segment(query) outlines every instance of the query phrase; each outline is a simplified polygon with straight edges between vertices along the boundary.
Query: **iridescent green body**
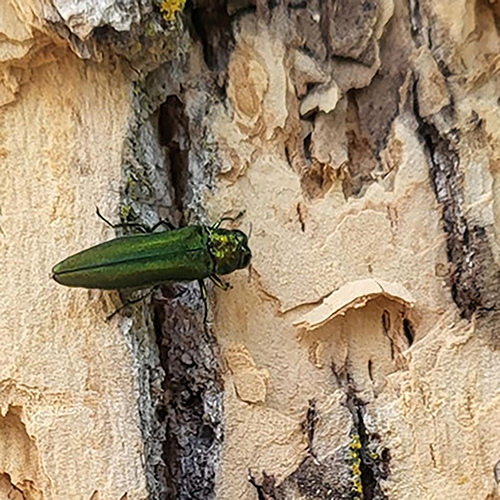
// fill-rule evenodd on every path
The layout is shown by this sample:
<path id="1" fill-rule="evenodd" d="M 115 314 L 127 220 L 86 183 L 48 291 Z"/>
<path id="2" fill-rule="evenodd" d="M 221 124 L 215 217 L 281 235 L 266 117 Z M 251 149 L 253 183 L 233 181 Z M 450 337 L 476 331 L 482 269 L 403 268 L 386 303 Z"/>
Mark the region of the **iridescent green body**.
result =
<path id="1" fill-rule="evenodd" d="M 102 289 L 144 288 L 170 281 L 201 280 L 208 277 L 220 282 L 218 275 L 223 275 L 248 266 L 251 258 L 247 237 L 242 231 L 236 230 L 221 229 L 216 226 L 191 225 L 183 228 L 157 233 L 124 236 L 99 244 L 69 257 L 54 266 L 52 276 L 55 281 L 65 286 Z"/>

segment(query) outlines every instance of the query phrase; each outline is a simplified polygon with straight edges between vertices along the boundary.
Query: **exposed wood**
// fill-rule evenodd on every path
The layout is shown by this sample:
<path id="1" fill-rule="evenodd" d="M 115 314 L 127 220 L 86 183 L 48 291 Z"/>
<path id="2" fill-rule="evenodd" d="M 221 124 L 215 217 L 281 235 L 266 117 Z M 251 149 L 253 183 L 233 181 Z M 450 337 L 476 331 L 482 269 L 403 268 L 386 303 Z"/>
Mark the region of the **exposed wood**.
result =
<path id="1" fill-rule="evenodd" d="M 499 499 L 500 420 L 500 217 L 499 8 L 496 2 L 372 0 L 207 0 L 117 3 L 3 0 L 0 5 L 0 261 L 2 268 L 0 336 L 0 499 L 224 499 Z M 210 290 L 210 323 L 205 331 L 202 303 L 195 283 L 163 286 L 161 298 L 129 308 L 108 323 L 104 318 L 120 304 L 118 293 L 65 289 L 48 279 L 52 265 L 69 254 L 114 236 L 95 215 L 96 205 L 108 218 L 152 224 L 165 216 L 179 224 L 214 221 L 228 211 L 246 210 L 241 227 L 251 228 L 252 268 L 230 275 L 231 291 Z"/>

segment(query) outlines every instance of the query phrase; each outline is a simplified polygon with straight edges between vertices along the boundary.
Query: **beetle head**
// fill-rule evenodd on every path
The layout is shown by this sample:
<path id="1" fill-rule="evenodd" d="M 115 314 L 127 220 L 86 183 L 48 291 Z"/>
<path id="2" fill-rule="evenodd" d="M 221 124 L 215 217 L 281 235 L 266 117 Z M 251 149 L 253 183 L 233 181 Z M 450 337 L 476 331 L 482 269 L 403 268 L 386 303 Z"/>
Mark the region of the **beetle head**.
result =
<path id="1" fill-rule="evenodd" d="M 215 229 L 211 229 L 209 237 L 209 250 L 215 262 L 215 273 L 222 275 L 228 274 L 238 269 L 242 269 L 248 266 L 250 262 L 252 254 L 248 246 L 248 238 L 241 230 Z"/>

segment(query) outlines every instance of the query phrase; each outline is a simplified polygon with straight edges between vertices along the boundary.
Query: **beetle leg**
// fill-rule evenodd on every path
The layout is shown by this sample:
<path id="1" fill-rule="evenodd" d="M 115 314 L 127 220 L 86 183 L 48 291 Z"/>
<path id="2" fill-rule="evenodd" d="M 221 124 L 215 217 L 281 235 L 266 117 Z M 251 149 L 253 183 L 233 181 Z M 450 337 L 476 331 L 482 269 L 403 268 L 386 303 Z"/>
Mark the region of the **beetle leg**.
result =
<path id="1" fill-rule="evenodd" d="M 222 222 L 227 221 L 229 221 L 234 222 L 238 220 L 245 214 L 245 210 L 241 210 L 235 217 L 225 216 L 222 217 L 216 222 L 212 225 L 212 229 L 218 229 Z"/>
<path id="2" fill-rule="evenodd" d="M 208 311 L 208 307 L 207 292 L 205 284 L 203 279 L 199 279 L 198 282 L 200 289 L 201 297 L 204 304 L 204 321 L 205 329 L 207 325 Z"/>
<path id="3" fill-rule="evenodd" d="M 150 228 L 150 232 L 154 232 L 156 229 L 162 225 L 164 225 L 169 230 L 175 230 L 176 228 L 171 222 L 166 219 L 161 219 L 160 221 L 155 224 Z"/>
<path id="4" fill-rule="evenodd" d="M 115 227 L 112 223 L 107 220 L 100 212 L 98 207 L 96 205 L 96 213 L 98 217 L 108 225 L 113 228 Z"/>
<path id="5" fill-rule="evenodd" d="M 146 233 L 151 232 L 149 227 L 139 223 L 131 223 L 127 222 L 114 224 L 107 220 L 100 212 L 98 207 L 96 207 L 96 213 L 98 217 L 106 223 L 106 224 L 115 229 L 118 228 L 128 227 L 131 228 L 136 228 L 140 229 L 143 233 Z"/>
<path id="6" fill-rule="evenodd" d="M 226 291 L 232 288 L 232 287 L 229 283 L 222 280 L 218 275 L 214 274 L 209 276 L 209 279 L 218 287 L 225 291 Z"/>
<path id="7" fill-rule="evenodd" d="M 138 303 L 151 296 L 158 289 L 160 285 L 156 285 L 150 289 L 148 292 L 135 299 L 128 299 L 119 307 L 112 313 L 106 317 L 106 320 L 109 321 L 118 313 L 130 305 Z"/>
<path id="8" fill-rule="evenodd" d="M 173 230 L 177 228 L 166 219 L 162 219 L 151 227 L 145 225 L 140 223 L 125 222 L 121 223 L 113 224 L 106 219 L 100 212 L 98 207 L 96 207 L 96 213 L 98 217 L 102 220 L 108 225 L 113 228 L 121 228 L 125 227 L 132 228 L 136 228 L 140 229 L 143 233 L 151 233 L 155 231 L 159 226 L 164 225 L 169 230 Z"/>

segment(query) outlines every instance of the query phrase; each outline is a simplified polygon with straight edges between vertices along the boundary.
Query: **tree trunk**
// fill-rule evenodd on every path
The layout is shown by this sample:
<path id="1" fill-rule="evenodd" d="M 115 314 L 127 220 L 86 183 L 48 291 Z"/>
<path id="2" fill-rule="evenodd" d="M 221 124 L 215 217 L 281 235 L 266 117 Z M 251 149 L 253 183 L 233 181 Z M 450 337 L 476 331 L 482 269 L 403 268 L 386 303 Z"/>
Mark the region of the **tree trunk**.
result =
<path id="1" fill-rule="evenodd" d="M 221 499 L 496 499 L 500 477 L 500 220 L 499 3 L 494 1 L 298 0 L 181 1 L 63 2 L 4 0 L 0 3 L 0 257 L 2 272 L 0 336 L 0 499 Z M 203 304 L 196 283 L 167 283 L 156 298 L 128 307 L 110 321 L 105 318 L 121 304 L 118 292 L 62 288 L 49 278 L 51 267 L 62 258 L 116 235 L 94 215 L 96 205 L 108 219 L 151 224 L 166 216 L 178 225 L 213 222 L 225 213 L 246 210 L 239 227 L 251 235 L 252 266 L 229 276 L 230 292 L 209 287 L 209 322 L 205 329 Z"/>

